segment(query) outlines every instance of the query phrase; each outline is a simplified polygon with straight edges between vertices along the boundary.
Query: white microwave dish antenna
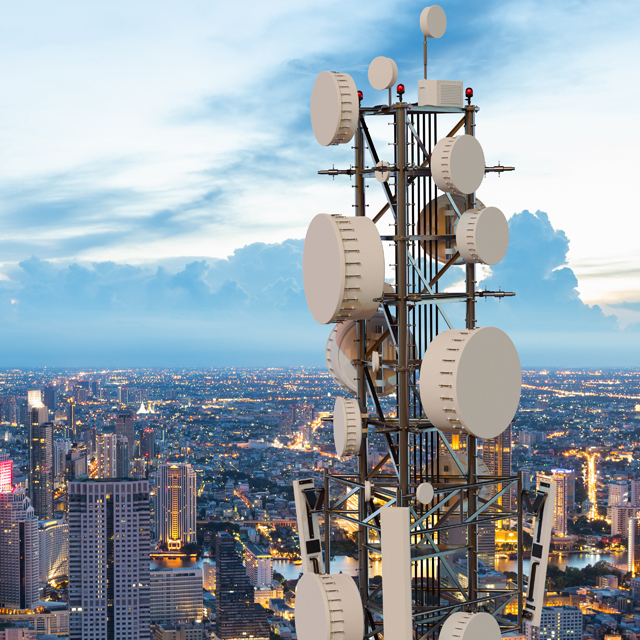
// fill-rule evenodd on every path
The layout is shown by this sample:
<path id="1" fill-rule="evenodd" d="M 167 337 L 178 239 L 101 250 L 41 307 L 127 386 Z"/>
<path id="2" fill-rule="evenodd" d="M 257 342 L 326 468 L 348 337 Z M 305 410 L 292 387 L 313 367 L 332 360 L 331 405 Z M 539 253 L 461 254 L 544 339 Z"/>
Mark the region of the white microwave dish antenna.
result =
<path id="1" fill-rule="evenodd" d="M 312 127 L 316 139 L 321 145 L 326 146 L 348 143 L 353 137 L 357 127 L 359 115 L 359 100 L 355 83 L 349 74 L 325 71 L 320 73 L 317 77 L 312 90 L 310 111 Z"/>
<path id="2" fill-rule="evenodd" d="M 396 82 L 398 77 L 398 67 L 393 59 L 382 56 L 378 56 L 371 63 L 368 70 L 368 78 L 372 87 L 377 90 L 384 90 L 392 88 Z"/>
<path id="3" fill-rule="evenodd" d="M 438 5 L 427 7 L 422 11 L 420 18 L 420 27 L 422 32 L 425 37 L 437 39 L 441 38 L 445 33 L 447 25 L 447 19 L 444 10 Z"/>
<path id="4" fill-rule="evenodd" d="M 458 330 L 452 329 L 439 333 L 428 346 L 421 364 L 420 375 L 420 396 L 426 415 L 434 426 L 448 431 L 462 429 L 479 438 L 493 438 L 504 432 L 512 421 L 519 405 L 522 379 L 520 361 L 515 347 L 508 335 L 496 327 L 483 327 L 475 329 Z"/>
<path id="5" fill-rule="evenodd" d="M 431 155 L 430 164 L 433 177 L 437 187 L 442 191 L 452 194 L 456 193 L 466 195 L 473 193 L 480 187 L 484 178 L 485 170 L 485 159 L 483 149 L 475 137 L 467 134 L 461 136 L 441 138 L 435 146 Z"/>
<path id="6" fill-rule="evenodd" d="M 376 313 L 383 290 L 385 269 L 383 247 L 377 228 L 371 218 L 323 214 L 318 214 L 311 222 L 306 235 L 303 253 L 303 279 L 306 301 L 314 319 L 321 324 L 328 324 L 347 319 L 364 320 L 371 318 Z"/>

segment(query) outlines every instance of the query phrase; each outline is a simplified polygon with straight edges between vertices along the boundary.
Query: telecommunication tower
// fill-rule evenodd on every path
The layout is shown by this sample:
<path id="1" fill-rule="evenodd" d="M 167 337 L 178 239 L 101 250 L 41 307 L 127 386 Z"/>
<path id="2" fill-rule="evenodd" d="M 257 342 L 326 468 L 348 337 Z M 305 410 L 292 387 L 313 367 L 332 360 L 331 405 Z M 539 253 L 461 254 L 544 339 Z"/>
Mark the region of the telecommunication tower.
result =
<path id="1" fill-rule="evenodd" d="M 318 74 L 311 96 L 311 121 L 316 140 L 324 146 L 353 143 L 355 162 L 350 168 L 322 170 L 319 174 L 352 177 L 355 183 L 355 215 L 319 213 L 312 220 L 305 239 L 303 262 L 304 289 L 309 309 L 319 324 L 334 324 L 325 347 L 329 372 L 346 393 L 334 401 L 333 428 L 337 455 L 357 457 L 356 473 L 325 473 L 324 487 L 315 486 L 312 478 L 294 481 L 303 574 L 296 593 L 296 627 L 299 640 L 356 640 L 383 636 L 385 640 L 424 640 L 435 636 L 448 640 L 496 640 L 505 632 L 522 630 L 524 622 L 539 626 L 555 497 L 555 483 L 542 483 L 533 500 L 523 491 L 521 475 L 492 475 L 478 454 L 478 441 L 500 436 L 511 425 L 521 394 L 521 370 L 517 351 L 508 336 L 498 328 L 476 326 L 476 301 L 482 297 L 506 297 L 513 293 L 476 289 L 476 264 L 499 264 L 508 249 L 509 229 L 505 216 L 496 206 L 485 206 L 475 195 L 487 173 L 511 171 L 514 167 L 486 166 L 483 149 L 476 138 L 476 106 L 472 105 L 473 91 L 458 81 L 427 79 L 427 41 L 444 36 L 447 20 L 439 5 L 424 8 L 419 20 L 424 40 L 424 78 L 418 81 L 418 103 L 404 102 L 405 86 L 397 84 L 397 101 L 391 100 L 399 69 L 393 60 L 379 55 L 370 65 L 367 78 L 374 89 L 388 92 L 388 105 L 362 106 L 363 96 L 349 74 L 327 71 Z M 498 525 L 516 531 L 517 576 L 509 581 L 482 562 L 482 535 Z M 330 523 L 349 523 L 358 534 L 359 566 L 357 585 L 349 575 L 331 573 Z M 377 151 L 369 126 L 374 118 L 391 124 L 393 156 L 386 159 Z M 523 519 L 526 511 L 534 515 L 531 568 L 526 587 L 523 572 Z M 366 180 L 380 186 L 386 203 L 374 216 L 367 215 Z M 454 265 L 464 266 L 465 282 L 459 291 L 441 290 L 442 276 Z M 465 327 L 455 329 L 444 308 L 451 301 L 466 305 Z M 370 581 L 370 562 L 381 557 L 382 581 Z M 370 455 L 373 446 L 386 448 L 380 459 Z M 393 272 L 386 281 L 385 263 L 391 256 Z M 378 227 L 388 222 L 392 233 L 382 233 Z"/>

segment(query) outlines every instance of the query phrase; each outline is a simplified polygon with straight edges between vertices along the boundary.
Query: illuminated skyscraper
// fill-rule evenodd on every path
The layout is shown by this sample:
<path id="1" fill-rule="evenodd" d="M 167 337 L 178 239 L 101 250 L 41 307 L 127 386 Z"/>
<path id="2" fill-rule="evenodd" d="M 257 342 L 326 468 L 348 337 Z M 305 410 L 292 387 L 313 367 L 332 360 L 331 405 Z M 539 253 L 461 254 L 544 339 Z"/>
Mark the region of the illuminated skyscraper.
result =
<path id="1" fill-rule="evenodd" d="M 134 458 L 135 436 L 135 425 L 132 411 L 119 411 L 116 422 L 116 433 L 127 437 L 129 445 L 129 460 L 131 464 Z"/>
<path id="2" fill-rule="evenodd" d="M 154 429 L 150 428 L 145 428 L 141 434 L 140 449 L 141 457 L 148 462 L 152 461 L 155 457 L 156 437 Z"/>
<path id="3" fill-rule="evenodd" d="M 129 478 L 129 447 L 127 438 L 119 434 L 107 433 L 103 433 L 96 436 L 96 452 L 98 463 L 97 478 Z"/>
<path id="4" fill-rule="evenodd" d="M 273 566 L 271 553 L 263 548 L 253 544 L 247 544 L 245 547 L 245 562 L 246 572 L 254 586 L 260 587 L 269 585 L 270 586 L 273 580 Z"/>
<path id="5" fill-rule="evenodd" d="M 0 491 L 0 608 L 11 609 L 32 609 L 39 599 L 38 573 L 39 569 L 39 551 L 38 522 L 30 500 L 21 488 L 10 491 Z"/>
<path id="6" fill-rule="evenodd" d="M 640 517 L 629 518 L 628 543 L 628 570 L 632 575 L 632 577 L 640 576 Z"/>
<path id="7" fill-rule="evenodd" d="M 540 472 L 537 477 L 538 487 L 541 480 L 544 481 L 549 478 L 557 483 L 557 487 L 553 523 L 553 531 L 563 536 L 567 535 L 567 523 L 568 499 L 572 491 L 572 482 L 575 487 L 575 475 L 573 470 L 553 469 L 549 472 Z"/>
<path id="8" fill-rule="evenodd" d="M 254 603 L 254 590 L 245 571 L 240 557 L 235 549 L 235 540 L 226 530 L 218 533 L 216 544 L 216 619 L 215 636 L 221 640 L 233 640 L 241 638 L 252 637 L 256 640 L 267 640 L 270 636 L 270 628 L 266 618 L 266 611 L 258 604 Z"/>
<path id="9" fill-rule="evenodd" d="M 153 622 L 187 623 L 192 622 L 201 623 L 203 615 L 203 587 L 202 570 L 195 567 L 190 568 L 168 569 L 157 569 L 150 572 L 150 617 Z"/>
<path id="10" fill-rule="evenodd" d="M 29 434 L 29 495 L 31 499 L 31 503 L 38 519 L 46 520 L 53 518 L 53 424 L 48 422 L 48 411 L 42 402 L 40 390 L 28 391 L 28 414 L 27 418 Z"/>
<path id="11" fill-rule="evenodd" d="M 69 578 L 70 640 L 148 640 L 150 636 L 149 597 L 149 490 L 147 481 L 121 480 L 76 480 L 69 483 Z"/>
<path id="12" fill-rule="evenodd" d="M 58 406 L 57 399 L 57 385 L 49 385 L 44 387 L 44 404 L 50 412 L 55 412 Z"/>
<path id="13" fill-rule="evenodd" d="M 55 519 L 54 520 L 42 521 L 38 522 L 39 540 L 39 581 L 45 583 L 51 580 L 68 576 L 69 529 L 67 521 Z"/>
<path id="14" fill-rule="evenodd" d="M 4 453 L 0 453 L 0 493 L 3 492 L 11 491 L 13 486 L 13 461 L 9 459 L 8 454 Z"/>
<path id="15" fill-rule="evenodd" d="M 510 476 L 512 472 L 512 427 L 510 424 L 507 429 L 497 437 L 483 440 L 483 447 L 482 458 L 492 476 Z M 505 492 L 498 500 L 499 504 L 508 509 L 511 509 L 511 493 Z"/>
<path id="16" fill-rule="evenodd" d="M 156 535 L 159 541 L 167 546 L 168 550 L 178 550 L 187 544 L 196 542 L 196 475 L 191 466 L 184 463 L 164 463 L 159 466 L 156 476 L 156 496 L 155 505 Z"/>

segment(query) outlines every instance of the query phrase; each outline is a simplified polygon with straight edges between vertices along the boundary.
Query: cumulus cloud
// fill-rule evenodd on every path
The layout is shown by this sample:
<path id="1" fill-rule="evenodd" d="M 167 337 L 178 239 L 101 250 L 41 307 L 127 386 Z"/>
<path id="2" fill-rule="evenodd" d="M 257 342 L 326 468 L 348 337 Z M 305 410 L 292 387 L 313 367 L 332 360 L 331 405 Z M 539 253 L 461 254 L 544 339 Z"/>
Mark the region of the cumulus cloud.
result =
<path id="1" fill-rule="evenodd" d="M 307 310 L 302 283 L 302 240 L 289 240 L 277 244 L 255 243 L 236 250 L 228 259 L 185 260 L 179 268 L 161 265 L 154 268 L 107 262 L 61 265 L 33 257 L 18 264 L 0 284 L 0 316 L 5 328 L 0 337 L 4 365 L 117 365 L 318 365 L 323 363 L 324 343 L 331 327 L 316 325 Z M 506 259 L 486 273 L 479 285 L 482 289 L 514 291 L 516 296 L 502 301 L 480 300 L 478 307 L 478 325 L 500 326 L 515 340 L 524 366 L 610 366 L 635 364 L 630 345 L 637 345 L 640 332 L 618 330 L 614 319 L 597 307 L 583 304 L 576 289 L 577 281 L 566 261 L 570 243 L 563 232 L 553 228 L 546 213 L 523 211 L 510 219 L 511 240 Z M 463 305 L 449 304 L 444 307 L 456 327 L 463 327 Z M 447 276 L 449 286 L 460 280 L 462 270 L 454 269 Z"/>

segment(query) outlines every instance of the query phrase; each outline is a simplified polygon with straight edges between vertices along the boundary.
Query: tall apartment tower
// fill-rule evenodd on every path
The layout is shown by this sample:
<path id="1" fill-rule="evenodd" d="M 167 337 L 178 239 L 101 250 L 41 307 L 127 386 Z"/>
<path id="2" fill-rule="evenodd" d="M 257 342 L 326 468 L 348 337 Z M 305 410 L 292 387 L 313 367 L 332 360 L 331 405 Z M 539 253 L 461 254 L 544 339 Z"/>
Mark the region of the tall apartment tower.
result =
<path id="1" fill-rule="evenodd" d="M 0 609 L 32 609 L 39 600 L 39 586 L 38 582 L 39 564 L 39 551 L 38 522 L 30 500 L 25 494 L 23 489 L 16 489 L 12 491 L 0 491 Z"/>
<path id="2" fill-rule="evenodd" d="M 44 404 L 50 412 L 55 412 L 58 406 L 57 397 L 57 385 L 49 385 L 44 387 Z"/>
<path id="3" fill-rule="evenodd" d="M 247 544 L 245 547 L 245 562 L 246 572 L 252 584 L 257 587 L 270 586 L 273 580 L 273 566 L 271 553 L 263 548 L 253 544 Z"/>
<path id="4" fill-rule="evenodd" d="M 141 457 L 149 462 L 155 458 L 156 448 L 156 435 L 154 429 L 150 428 L 145 428 L 142 433 L 141 437 L 140 448 Z"/>
<path id="5" fill-rule="evenodd" d="M 128 410 L 118 412 L 116 423 L 116 433 L 127 437 L 129 445 L 129 458 L 131 464 L 134 458 L 135 440 L 135 427 L 134 418 L 132 412 Z"/>
<path id="6" fill-rule="evenodd" d="M 107 433 L 102 433 L 96 435 L 97 475 L 98 478 L 126 478 L 130 477 L 129 445 L 128 440 L 125 436 L 119 434 Z"/>
<path id="7" fill-rule="evenodd" d="M 55 579 L 68 576 L 69 531 L 67 521 L 59 519 L 38 522 L 39 540 L 39 581 L 45 583 Z"/>
<path id="8" fill-rule="evenodd" d="M 640 517 L 629 518 L 628 525 L 628 570 L 632 575 L 632 577 L 636 577 L 640 576 Z"/>
<path id="9" fill-rule="evenodd" d="M 483 440 L 483 447 L 482 458 L 492 476 L 510 476 L 512 472 L 512 424 L 507 429 L 497 437 Z M 498 499 L 498 503 L 507 509 L 511 509 L 512 498 L 511 493 L 507 492 Z"/>
<path id="10" fill-rule="evenodd" d="M 0 493 L 11 491 L 13 487 L 13 461 L 9 457 L 7 453 L 0 453 Z"/>
<path id="11" fill-rule="evenodd" d="M 107 480 L 78 480 L 69 483 L 69 580 L 70 640 L 97 640 L 106 639 L 129 640 L 150 640 L 149 553 L 150 544 L 149 527 L 149 488 L 147 480 Z"/>
<path id="12" fill-rule="evenodd" d="M 235 549 L 235 540 L 228 532 L 224 531 L 218 533 L 216 541 L 216 620 L 215 635 L 220 640 L 227 640 L 253 636 L 254 640 L 267 640 L 270 636 L 270 627 L 266 617 L 266 611 L 258 604 L 254 603 L 254 590 L 245 571 L 240 557 Z"/>
<path id="13" fill-rule="evenodd" d="M 53 518 L 53 424 L 48 421 L 48 411 L 42 402 L 40 390 L 28 391 L 28 410 L 27 421 L 29 436 L 29 495 L 34 510 L 38 519 L 46 520 Z"/>
<path id="14" fill-rule="evenodd" d="M 541 480 L 543 481 L 550 479 L 557 483 L 557 488 L 553 520 L 553 532 L 563 536 L 567 535 L 568 507 L 568 501 L 572 491 L 572 482 L 575 487 L 575 474 L 573 470 L 553 469 L 549 472 L 542 472 L 538 473 L 537 478 L 538 487 Z"/>
<path id="15" fill-rule="evenodd" d="M 182 463 L 164 463 L 159 466 L 156 476 L 156 497 L 155 506 L 156 534 L 159 541 L 167 545 L 168 550 L 180 550 L 184 544 L 196 542 L 196 475 L 190 464 Z"/>
<path id="16" fill-rule="evenodd" d="M 582 638 L 583 615 L 581 610 L 577 607 L 563 606 L 557 606 L 555 607 L 543 607 L 541 617 L 540 627 L 536 627 L 528 624 L 525 625 L 525 636 L 526 640 L 574 640 Z"/>

